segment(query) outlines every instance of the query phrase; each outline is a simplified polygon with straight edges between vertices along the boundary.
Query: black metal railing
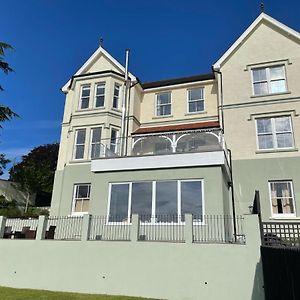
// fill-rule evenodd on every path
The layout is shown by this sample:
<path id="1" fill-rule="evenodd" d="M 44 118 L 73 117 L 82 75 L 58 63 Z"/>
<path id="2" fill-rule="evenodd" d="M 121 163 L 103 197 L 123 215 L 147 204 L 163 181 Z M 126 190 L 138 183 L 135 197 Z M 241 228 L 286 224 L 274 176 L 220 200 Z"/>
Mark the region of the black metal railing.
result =
<path id="1" fill-rule="evenodd" d="M 243 224 L 244 218 L 241 216 L 236 216 L 235 220 L 236 228 L 236 236 L 234 233 L 234 218 L 229 215 L 206 215 L 202 216 L 193 216 L 193 241 L 196 243 L 234 243 L 245 244 L 245 235 L 243 231 Z"/>
<path id="2" fill-rule="evenodd" d="M 139 228 L 139 232 L 138 241 L 149 241 L 172 242 L 184 242 L 185 240 L 184 229 L 184 225 L 182 217 L 177 215 L 158 215 L 154 216 L 148 215 L 141 215 L 140 218 Z"/>
<path id="3" fill-rule="evenodd" d="M 47 237 L 47 232 L 51 235 L 51 230 L 53 227 L 53 236 L 51 236 L 51 239 L 60 240 L 79 240 L 81 239 L 82 231 L 83 217 L 81 216 L 52 216 L 48 218 L 47 226 L 46 239 Z"/>
<path id="4" fill-rule="evenodd" d="M 131 227 L 129 222 L 123 217 L 109 216 L 110 217 L 104 216 L 91 216 L 90 222 L 89 239 L 90 240 L 114 241 L 130 241 L 130 229 Z"/>
<path id="5" fill-rule="evenodd" d="M 262 244 L 265 246 L 273 246 L 294 247 L 300 247 L 300 222 L 262 222 Z"/>

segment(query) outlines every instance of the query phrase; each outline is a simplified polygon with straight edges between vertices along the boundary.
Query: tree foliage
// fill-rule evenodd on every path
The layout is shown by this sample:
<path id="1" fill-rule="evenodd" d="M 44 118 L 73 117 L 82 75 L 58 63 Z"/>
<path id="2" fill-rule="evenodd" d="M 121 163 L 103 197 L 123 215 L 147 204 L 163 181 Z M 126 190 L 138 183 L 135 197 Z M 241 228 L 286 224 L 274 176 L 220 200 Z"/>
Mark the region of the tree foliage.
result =
<path id="1" fill-rule="evenodd" d="M 11 168 L 9 172 L 10 174 L 10 180 L 17 182 L 21 184 L 22 188 L 26 189 L 28 192 L 37 193 L 41 192 L 52 193 L 53 184 L 54 178 L 54 174 L 56 169 L 58 154 L 59 146 L 58 143 L 42 145 L 31 150 L 29 154 L 23 156 L 22 161 Z"/>
<path id="2" fill-rule="evenodd" d="M 37 217 L 40 215 L 49 215 L 49 214 L 48 210 L 40 208 L 34 207 L 29 207 L 27 211 L 25 213 L 23 208 L 19 206 L 18 205 L 16 201 L 7 201 L 7 200 L 4 196 L 0 195 L 0 216 L 13 217 L 13 218 L 32 217 Z"/>
<path id="3" fill-rule="evenodd" d="M 6 43 L 2 42 L 0 42 L 0 70 L 1 70 L 6 74 L 13 71 L 13 70 L 9 65 L 4 59 L 5 53 L 6 50 L 13 49 L 12 46 Z M 0 123 L 5 121 L 11 120 L 14 117 L 18 117 L 18 115 L 14 112 L 7 106 L 0 104 Z M 3 171 L 6 167 L 7 163 L 11 162 L 7 159 L 6 159 L 4 154 L 0 154 L 0 177 L 3 173 Z M 0 84 L 0 91 L 4 90 L 2 86 Z M 2 128 L 1 124 L 0 124 L 0 128 Z"/>
<path id="4" fill-rule="evenodd" d="M 5 155 L 0 153 L 0 176 L 3 175 L 3 172 L 6 167 L 6 165 L 11 161 L 5 157 Z"/>

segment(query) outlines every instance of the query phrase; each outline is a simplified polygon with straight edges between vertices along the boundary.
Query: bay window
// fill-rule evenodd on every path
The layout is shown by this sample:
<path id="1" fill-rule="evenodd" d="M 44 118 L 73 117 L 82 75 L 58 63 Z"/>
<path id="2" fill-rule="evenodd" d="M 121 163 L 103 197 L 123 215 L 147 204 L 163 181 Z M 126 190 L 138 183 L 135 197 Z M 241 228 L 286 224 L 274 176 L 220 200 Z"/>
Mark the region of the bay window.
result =
<path id="1" fill-rule="evenodd" d="M 95 94 L 95 106 L 96 108 L 100 107 L 104 107 L 105 99 L 105 82 L 101 82 L 97 84 L 96 83 Z"/>
<path id="2" fill-rule="evenodd" d="M 80 104 L 80 109 L 85 109 L 89 108 L 90 91 L 91 86 L 89 85 L 84 85 L 81 87 Z"/>
<path id="3" fill-rule="evenodd" d="M 121 104 L 119 104 L 120 92 L 120 85 L 116 83 L 115 83 L 114 87 L 113 102 L 113 108 L 118 109 L 119 109 L 119 105 Z"/>
<path id="4" fill-rule="evenodd" d="M 91 159 L 98 158 L 100 157 L 101 151 L 101 127 L 97 127 L 99 128 L 92 128 L 91 131 L 91 138 L 90 153 Z"/>
<path id="5" fill-rule="evenodd" d="M 85 148 L 86 130 L 87 129 L 77 129 L 75 133 L 75 144 L 74 155 L 74 159 L 82 159 L 84 158 Z"/>

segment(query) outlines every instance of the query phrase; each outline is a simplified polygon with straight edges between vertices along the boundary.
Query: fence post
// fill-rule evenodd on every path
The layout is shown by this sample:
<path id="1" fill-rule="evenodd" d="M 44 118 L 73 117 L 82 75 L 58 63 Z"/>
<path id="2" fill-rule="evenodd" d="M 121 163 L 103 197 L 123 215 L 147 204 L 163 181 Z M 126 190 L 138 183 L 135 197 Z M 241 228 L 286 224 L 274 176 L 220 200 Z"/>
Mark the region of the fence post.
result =
<path id="1" fill-rule="evenodd" d="M 139 216 L 140 215 L 134 214 L 132 216 L 132 223 L 130 233 L 130 240 L 134 242 L 138 241 L 139 239 L 139 227 L 140 219 L 139 221 Z"/>
<path id="2" fill-rule="evenodd" d="M 6 222 L 6 217 L 4 216 L 0 216 L 0 239 L 2 239 L 4 235 Z"/>
<path id="3" fill-rule="evenodd" d="M 36 236 L 36 240 L 44 240 L 45 238 L 45 237 L 47 226 L 48 217 L 44 215 L 40 215 L 38 221 L 37 231 Z"/>
<path id="4" fill-rule="evenodd" d="M 91 215 L 87 214 L 86 213 L 83 217 L 82 229 L 81 240 L 84 241 L 88 241 L 89 239 L 90 223 L 90 221 Z"/>
<path id="5" fill-rule="evenodd" d="M 187 244 L 193 243 L 193 218 L 192 214 L 185 214 L 185 224 L 184 229 L 185 239 L 185 243 L 189 243 Z"/>

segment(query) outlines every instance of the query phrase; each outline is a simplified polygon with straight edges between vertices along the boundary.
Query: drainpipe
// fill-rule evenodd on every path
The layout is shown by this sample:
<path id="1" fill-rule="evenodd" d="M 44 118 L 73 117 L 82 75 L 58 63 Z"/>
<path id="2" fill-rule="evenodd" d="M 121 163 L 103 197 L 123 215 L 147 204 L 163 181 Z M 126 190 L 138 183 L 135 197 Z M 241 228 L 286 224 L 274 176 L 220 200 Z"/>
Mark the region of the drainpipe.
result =
<path id="1" fill-rule="evenodd" d="M 230 181 L 229 185 L 231 189 L 232 210 L 233 216 L 234 236 L 235 241 L 236 243 L 237 237 L 236 220 L 235 203 L 234 190 L 233 181 L 233 177 L 232 158 L 232 153 L 230 149 L 227 149 L 229 153 L 230 167 Z M 223 76 L 221 71 L 216 69 L 215 70 L 213 66 L 213 71 L 220 75 L 220 106 L 221 122 L 221 126 L 222 132 L 224 135 L 224 106 L 223 87 Z"/>
<path id="2" fill-rule="evenodd" d="M 234 191 L 233 180 L 232 162 L 232 154 L 230 149 L 228 149 L 229 154 L 230 166 L 230 181 L 229 185 L 231 189 L 231 193 L 232 207 L 233 218 L 234 234 L 234 239 L 236 243 L 237 237 L 236 220 L 235 203 Z"/>
<path id="3" fill-rule="evenodd" d="M 224 106 L 223 95 L 223 79 L 222 72 L 218 70 L 215 70 L 213 67 L 213 71 L 220 75 L 220 106 L 221 122 L 221 126 L 223 134 L 224 132 L 224 109 L 223 104 Z"/>

